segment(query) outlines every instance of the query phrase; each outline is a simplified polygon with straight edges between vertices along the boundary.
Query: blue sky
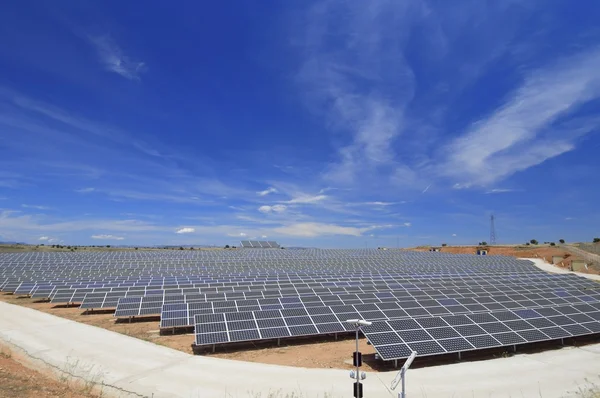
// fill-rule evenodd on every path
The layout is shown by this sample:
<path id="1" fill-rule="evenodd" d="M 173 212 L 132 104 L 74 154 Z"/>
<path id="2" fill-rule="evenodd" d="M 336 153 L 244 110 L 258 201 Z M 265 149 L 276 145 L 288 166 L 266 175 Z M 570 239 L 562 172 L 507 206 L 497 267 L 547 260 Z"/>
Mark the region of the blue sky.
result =
<path id="1" fill-rule="evenodd" d="M 148 245 L 159 244 L 234 244 L 241 239 L 266 238 L 289 246 L 348 247 L 475 243 L 489 238 L 489 216 L 495 213 L 498 243 L 587 239 L 599 235 L 600 53 L 599 3 L 595 1 L 329 1 L 193 2 L 174 4 L 161 2 L 81 1 L 19 1 L 3 5 L 0 21 L 0 239 L 40 243 Z"/>

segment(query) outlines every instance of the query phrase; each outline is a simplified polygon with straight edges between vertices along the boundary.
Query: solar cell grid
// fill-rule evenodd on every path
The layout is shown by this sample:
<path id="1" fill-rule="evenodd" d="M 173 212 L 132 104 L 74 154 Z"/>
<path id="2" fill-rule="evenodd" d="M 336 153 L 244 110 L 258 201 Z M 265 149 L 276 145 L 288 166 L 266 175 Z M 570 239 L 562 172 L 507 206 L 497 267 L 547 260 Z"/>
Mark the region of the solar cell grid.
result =
<path id="1" fill-rule="evenodd" d="M 282 311 L 301 310 L 307 313 L 293 316 L 327 315 L 317 310 L 308 310 L 313 305 L 350 307 L 339 313 L 341 320 L 363 316 L 367 318 L 424 317 L 446 313 L 496 313 L 501 309 L 507 314 L 515 314 L 505 309 L 523 310 L 516 317 L 523 320 L 531 320 L 530 330 L 545 329 L 547 338 L 562 333 L 559 324 L 570 326 L 572 335 L 592 333 L 597 328 L 600 306 L 600 295 L 588 289 L 594 284 L 574 275 L 549 275 L 531 267 L 526 261 L 497 257 L 478 258 L 473 256 L 366 250 L 239 250 L 235 251 L 159 252 L 69 253 L 20 253 L 0 256 L 0 286 L 6 291 L 49 297 L 56 302 L 81 302 L 85 309 L 118 303 L 116 315 L 131 316 L 163 310 L 163 316 L 169 325 L 189 324 L 196 311 L 220 312 L 224 314 L 254 311 L 255 319 L 283 319 L 282 312 L 259 314 L 282 305 L 291 306 Z M 510 319 L 495 314 L 495 323 L 478 321 L 490 332 L 499 335 L 497 327 Z M 339 328 L 337 322 L 331 322 L 319 329 L 308 328 L 316 334 Z M 240 306 L 216 302 L 253 299 L 257 299 Z M 189 306 L 185 316 L 181 309 L 165 307 L 173 302 Z M 122 300 L 153 295 L 158 297 L 129 302 Z M 227 315 L 227 322 L 245 321 L 236 315 Z M 461 317 L 445 322 L 458 329 Z M 193 302 L 203 302 L 211 306 L 192 308 Z M 431 333 L 443 334 L 441 329 Z M 344 295 L 345 301 L 335 294 Z"/>

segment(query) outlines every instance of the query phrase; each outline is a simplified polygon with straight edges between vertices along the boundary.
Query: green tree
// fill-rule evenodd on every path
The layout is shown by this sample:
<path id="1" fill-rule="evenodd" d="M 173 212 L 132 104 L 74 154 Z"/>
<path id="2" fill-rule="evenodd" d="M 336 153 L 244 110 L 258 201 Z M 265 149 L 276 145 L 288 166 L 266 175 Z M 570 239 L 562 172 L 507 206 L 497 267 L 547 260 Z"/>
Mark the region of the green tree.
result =
<path id="1" fill-rule="evenodd" d="M 600 242 L 600 238 L 597 237 L 593 239 L 594 244 L 595 243 L 599 243 Z"/>
<path id="2" fill-rule="evenodd" d="M 111 246 L 110 245 L 106 245 L 106 248 L 110 248 Z"/>
<path id="3" fill-rule="evenodd" d="M 538 244 L 538 241 L 534 239 L 531 239 L 530 242 L 531 244 L 536 245 Z"/>
<path id="4" fill-rule="evenodd" d="M 446 243 L 442 243 L 442 247 L 446 247 L 448 245 Z"/>
<path id="5" fill-rule="evenodd" d="M 484 241 L 480 243 L 482 244 L 480 245 L 485 246 L 489 244 L 485 241 Z"/>
<path id="6" fill-rule="evenodd" d="M 562 245 L 563 243 L 564 245 L 565 241 L 564 239 L 560 239 L 559 241 Z"/>
<path id="7" fill-rule="evenodd" d="M 225 249 L 229 249 L 231 247 L 228 245 L 229 244 L 225 245 Z"/>
<path id="8" fill-rule="evenodd" d="M 550 246 L 555 246 L 555 242 L 550 242 Z"/>

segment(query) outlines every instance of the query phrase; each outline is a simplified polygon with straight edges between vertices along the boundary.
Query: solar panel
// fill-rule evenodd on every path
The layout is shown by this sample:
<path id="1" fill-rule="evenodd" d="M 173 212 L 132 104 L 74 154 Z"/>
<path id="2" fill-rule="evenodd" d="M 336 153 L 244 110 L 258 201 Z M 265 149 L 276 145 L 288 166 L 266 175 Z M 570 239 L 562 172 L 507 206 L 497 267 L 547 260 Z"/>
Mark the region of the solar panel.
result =
<path id="1" fill-rule="evenodd" d="M 597 284 L 571 274 L 559 275 L 548 274 L 533 267 L 527 261 L 491 256 L 484 258 L 475 256 L 374 250 L 305 250 L 150 251 L 93 253 L 9 253 L 0 255 L 0 289 L 4 292 L 49 299 L 55 303 L 80 303 L 83 309 L 115 308 L 115 317 L 161 315 L 161 328 L 195 327 L 197 345 L 219 344 L 285 337 L 319 335 L 352 330 L 344 321 L 353 318 L 373 320 L 373 325 L 363 330 L 383 359 L 394 359 L 416 347 L 421 349 L 420 355 L 430 355 L 598 333 L 600 326 L 600 291 Z M 241 241 L 243 248 L 278 248 L 274 241 Z"/>

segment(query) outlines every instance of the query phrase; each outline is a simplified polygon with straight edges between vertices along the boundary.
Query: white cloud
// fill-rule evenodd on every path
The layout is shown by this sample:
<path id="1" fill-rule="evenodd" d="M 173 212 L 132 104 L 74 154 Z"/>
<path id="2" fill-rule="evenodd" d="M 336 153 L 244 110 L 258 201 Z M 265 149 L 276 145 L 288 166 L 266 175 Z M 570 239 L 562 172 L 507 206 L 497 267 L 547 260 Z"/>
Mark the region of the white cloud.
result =
<path id="1" fill-rule="evenodd" d="M 284 212 L 287 208 L 287 206 L 277 204 L 279 205 L 268 206 L 270 205 L 264 205 L 258 208 L 259 211 L 266 214 L 269 213 L 280 213 Z"/>
<path id="2" fill-rule="evenodd" d="M 402 226 L 406 227 L 410 227 L 413 225 L 409 222 L 406 222 L 402 224 L 404 225 Z"/>
<path id="3" fill-rule="evenodd" d="M 331 235 L 361 236 L 365 232 L 376 229 L 392 227 L 389 225 L 376 225 L 364 228 L 361 228 L 313 222 L 307 222 L 305 223 L 295 223 L 275 228 L 274 231 L 278 234 L 302 237 L 313 237 Z"/>
<path id="4" fill-rule="evenodd" d="M 246 238 L 248 235 L 246 233 L 242 232 L 238 233 L 231 233 L 227 234 L 228 236 L 233 237 Z"/>
<path id="5" fill-rule="evenodd" d="M 22 204 L 21 207 L 25 208 L 29 208 L 39 210 L 47 210 L 51 209 L 51 208 L 47 206 L 35 205 Z"/>
<path id="6" fill-rule="evenodd" d="M 46 236 L 41 236 L 38 240 L 42 241 L 46 241 L 50 240 L 50 237 Z"/>
<path id="7" fill-rule="evenodd" d="M 335 0 L 319 3 L 310 9 L 308 16 L 308 24 L 303 26 L 304 60 L 299 75 L 302 90 L 309 98 L 308 104 L 315 112 L 324 116 L 331 128 L 346 134 L 341 140 L 337 139 L 337 159 L 330 164 L 325 176 L 329 180 L 344 184 L 356 182 L 357 177 L 367 175 L 382 167 L 393 165 L 397 162 L 393 144 L 405 127 L 404 113 L 407 104 L 413 96 L 415 85 L 414 73 L 405 59 L 403 53 L 405 42 L 415 21 L 423 15 L 419 6 L 411 7 L 405 2 L 372 1 L 368 2 Z"/>
<path id="8" fill-rule="evenodd" d="M 98 235 L 92 235 L 91 237 L 92 239 L 105 240 L 122 240 L 126 239 L 124 237 L 107 234 L 100 234 Z"/>
<path id="9" fill-rule="evenodd" d="M 453 232 L 452 237 L 456 237 L 458 235 L 454 233 Z"/>
<path id="10" fill-rule="evenodd" d="M 366 205 L 381 206 L 391 206 L 396 204 L 399 202 L 387 202 L 379 201 L 375 201 L 373 202 L 365 202 Z"/>
<path id="11" fill-rule="evenodd" d="M 320 194 L 318 195 L 300 195 L 291 199 L 291 200 L 286 201 L 283 203 L 294 204 L 314 204 L 323 201 L 328 198 L 328 196 Z"/>
<path id="12" fill-rule="evenodd" d="M 261 196 L 265 196 L 272 193 L 276 193 L 278 192 L 276 188 L 272 187 L 270 187 L 265 190 L 257 192 L 258 195 Z"/>
<path id="13" fill-rule="evenodd" d="M 491 194 L 506 193 L 513 192 L 516 190 L 512 189 L 496 188 L 494 189 L 492 189 L 485 192 L 485 194 Z"/>
<path id="14" fill-rule="evenodd" d="M 575 219 L 572 217 L 565 217 L 565 220 L 568 221 Z"/>
<path id="15" fill-rule="evenodd" d="M 428 191 L 432 184 L 429 184 L 422 192 L 422 194 L 426 193 Z"/>
<path id="16" fill-rule="evenodd" d="M 183 227 L 185 228 L 181 228 L 176 231 L 177 234 L 184 234 L 191 233 L 195 232 L 195 229 L 190 227 Z"/>
<path id="17" fill-rule="evenodd" d="M 90 40 L 96 48 L 99 57 L 106 70 L 119 74 L 121 76 L 131 80 L 139 80 L 139 75 L 145 68 L 145 63 L 140 61 L 134 60 L 124 54 L 120 47 L 108 36 L 102 36 L 98 37 L 90 37 Z"/>
<path id="18" fill-rule="evenodd" d="M 529 74 L 522 85 L 505 104 L 488 117 L 473 124 L 466 133 L 452 141 L 446 148 L 447 159 L 439 165 L 439 174 L 446 176 L 457 177 L 462 180 L 460 185 L 471 184 L 488 184 L 506 177 L 516 172 L 529 168 L 575 148 L 575 139 L 597 127 L 597 119 L 582 119 L 580 128 L 559 132 L 561 119 L 575 111 L 581 105 L 600 96 L 600 50 L 595 50 L 566 60 L 550 68 L 534 71 Z"/>
<path id="19" fill-rule="evenodd" d="M 262 235 L 261 237 L 262 239 L 266 239 L 269 237 L 266 235 Z"/>
<path id="20" fill-rule="evenodd" d="M 88 188 L 83 188 L 75 190 L 75 192 L 82 193 L 90 193 L 95 191 L 95 188 L 91 187 L 86 187 Z"/>

